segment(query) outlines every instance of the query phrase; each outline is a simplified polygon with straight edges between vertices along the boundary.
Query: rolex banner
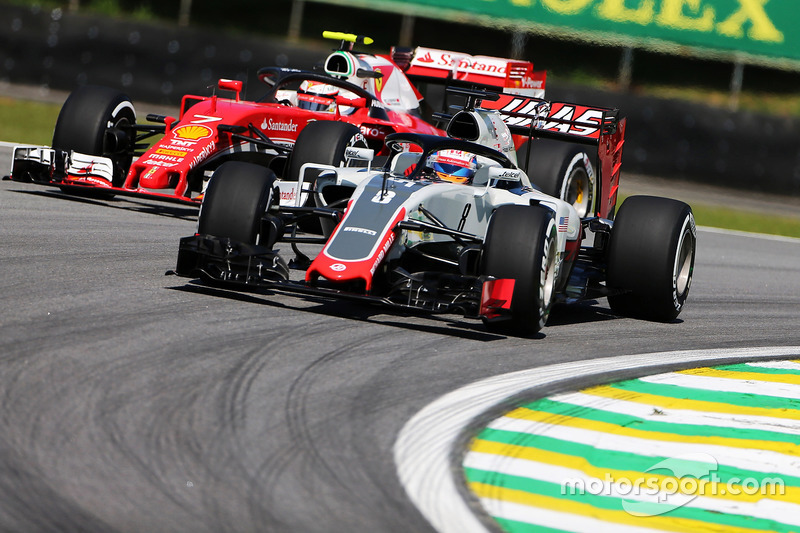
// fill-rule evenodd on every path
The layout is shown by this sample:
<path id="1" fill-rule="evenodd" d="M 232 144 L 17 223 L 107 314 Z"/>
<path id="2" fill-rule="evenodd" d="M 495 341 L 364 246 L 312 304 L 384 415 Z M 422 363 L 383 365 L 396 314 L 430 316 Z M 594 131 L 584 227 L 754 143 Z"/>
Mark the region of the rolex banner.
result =
<path id="1" fill-rule="evenodd" d="M 696 54 L 741 58 L 747 62 L 786 63 L 800 61 L 800 1 L 796 0 L 434 0 L 347 0 L 346 5 L 462 21 L 500 24 L 541 33 L 596 41 L 608 44 L 661 49 L 667 52 L 686 51 L 687 46 Z M 322 0 L 341 4 L 342 0 Z"/>

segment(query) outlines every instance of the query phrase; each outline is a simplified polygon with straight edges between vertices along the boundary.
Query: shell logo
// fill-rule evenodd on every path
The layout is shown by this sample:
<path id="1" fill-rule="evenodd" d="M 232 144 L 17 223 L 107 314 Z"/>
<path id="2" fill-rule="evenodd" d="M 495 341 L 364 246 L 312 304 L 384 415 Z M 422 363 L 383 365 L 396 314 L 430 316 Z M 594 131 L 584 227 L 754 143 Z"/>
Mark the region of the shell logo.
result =
<path id="1" fill-rule="evenodd" d="M 213 135 L 213 131 L 209 127 L 201 125 L 188 125 L 175 128 L 171 133 L 176 137 L 189 140 L 197 140 L 209 137 Z"/>

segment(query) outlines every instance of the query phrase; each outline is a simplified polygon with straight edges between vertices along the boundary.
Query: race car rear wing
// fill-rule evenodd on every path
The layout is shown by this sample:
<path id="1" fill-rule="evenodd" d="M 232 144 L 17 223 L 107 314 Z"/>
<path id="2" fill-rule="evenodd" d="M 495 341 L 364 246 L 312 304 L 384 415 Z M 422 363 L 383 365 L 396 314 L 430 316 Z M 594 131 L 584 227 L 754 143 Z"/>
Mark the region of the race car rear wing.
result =
<path id="1" fill-rule="evenodd" d="M 391 60 L 403 69 L 407 76 L 419 80 L 446 82 L 460 82 L 467 84 L 499 89 L 508 94 L 515 94 L 540 98 L 544 97 L 546 78 L 546 71 L 534 71 L 532 62 L 485 56 L 474 56 L 463 53 L 423 47 L 417 47 L 413 49 L 394 47 L 391 51 Z"/>
<path id="2" fill-rule="evenodd" d="M 534 138 L 548 138 L 597 146 L 597 157 L 595 164 L 598 174 L 598 183 L 596 215 L 602 218 L 612 218 L 618 193 L 622 151 L 626 125 L 626 118 L 619 118 L 619 109 L 589 106 L 563 102 L 550 102 L 540 99 L 504 94 L 481 93 L 476 91 L 460 91 L 456 89 L 456 93 L 460 92 L 465 96 L 479 99 L 473 105 L 492 110 L 497 110 L 512 133 Z"/>

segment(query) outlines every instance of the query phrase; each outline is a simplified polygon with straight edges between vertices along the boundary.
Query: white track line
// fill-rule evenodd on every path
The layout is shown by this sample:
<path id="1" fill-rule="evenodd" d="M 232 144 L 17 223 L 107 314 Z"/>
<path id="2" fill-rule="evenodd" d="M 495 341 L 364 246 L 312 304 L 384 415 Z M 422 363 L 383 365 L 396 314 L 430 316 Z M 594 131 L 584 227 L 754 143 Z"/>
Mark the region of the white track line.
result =
<path id="1" fill-rule="evenodd" d="M 726 360 L 752 361 L 760 358 L 800 356 L 800 346 L 678 351 L 621 356 L 557 364 L 492 377 L 470 384 L 445 395 L 426 406 L 409 420 L 402 429 L 395 443 L 394 454 L 399 478 L 410 498 L 433 527 L 441 533 L 487 532 L 487 528 L 473 512 L 462 496 L 451 468 L 451 458 L 459 437 L 472 421 L 500 402 L 515 395 L 557 382 L 567 383 L 577 377 L 582 378 L 604 373 L 669 365 L 697 364 L 703 366 Z"/>

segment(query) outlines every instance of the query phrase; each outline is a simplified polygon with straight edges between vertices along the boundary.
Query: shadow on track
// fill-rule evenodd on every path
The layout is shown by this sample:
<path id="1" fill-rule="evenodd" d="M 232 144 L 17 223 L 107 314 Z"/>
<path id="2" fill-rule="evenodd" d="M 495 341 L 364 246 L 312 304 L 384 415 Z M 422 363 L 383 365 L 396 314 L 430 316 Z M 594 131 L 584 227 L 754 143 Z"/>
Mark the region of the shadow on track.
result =
<path id="1" fill-rule="evenodd" d="M 457 337 L 486 342 L 506 339 L 506 336 L 483 331 L 476 331 L 475 327 L 483 328 L 480 322 L 472 323 L 455 320 L 452 316 L 446 317 L 442 315 L 401 313 L 387 314 L 386 309 L 376 304 L 357 303 L 345 300 L 331 299 L 309 295 L 291 295 L 299 300 L 319 304 L 312 308 L 292 306 L 266 298 L 271 295 L 281 293 L 268 291 L 256 292 L 243 292 L 202 285 L 197 282 L 190 282 L 186 285 L 167 287 L 171 290 L 194 293 L 254 304 L 265 305 L 302 312 L 307 312 L 330 317 L 345 318 L 362 322 L 433 334 Z M 404 322 L 401 317 L 424 316 L 427 320 L 439 324 L 421 324 Z M 529 338 L 536 339 L 545 337 L 540 333 Z M 379 315 L 385 315 L 387 319 L 375 319 Z"/>
<path id="2" fill-rule="evenodd" d="M 313 308 L 292 306 L 269 299 L 269 296 L 284 293 L 260 289 L 247 292 L 206 285 L 197 280 L 191 280 L 186 285 L 167 287 L 171 290 L 195 293 L 260 305 L 264 305 L 333 317 L 347 318 L 353 320 L 410 330 L 487 342 L 505 339 L 509 336 L 476 329 L 485 327 L 479 322 L 460 320 L 452 315 L 439 315 L 422 312 L 418 313 L 405 313 L 388 310 L 378 304 L 361 303 L 312 295 L 292 294 L 293 298 L 318 304 Z M 545 330 L 534 335 L 522 338 L 537 340 L 546 338 L 546 329 L 579 324 L 618 320 L 622 318 L 614 314 L 610 309 L 598 306 L 596 300 L 578 304 L 558 304 L 553 307 Z M 424 317 L 426 321 L 437 324 L 416 324 L 403 321 L 401 317 Z M 381 314 L 384 318 L 376 319 Z"/>
<path id="3" fill-rule="evenodd" d="M 159 203 L 155 199 L 152 204 L 147 201 L 138 201 L 131 197 L 112 197 L 106 196 L 94 197 L 86 195 L 79 195 L 51 190 L 33 190 L 9 189 L 9 192 L 56 199 L 60 201 L 69 201 L 111 208 L 184 220 L 196 220 L 198 209 L 190 206 L 181 206 Z"/>

